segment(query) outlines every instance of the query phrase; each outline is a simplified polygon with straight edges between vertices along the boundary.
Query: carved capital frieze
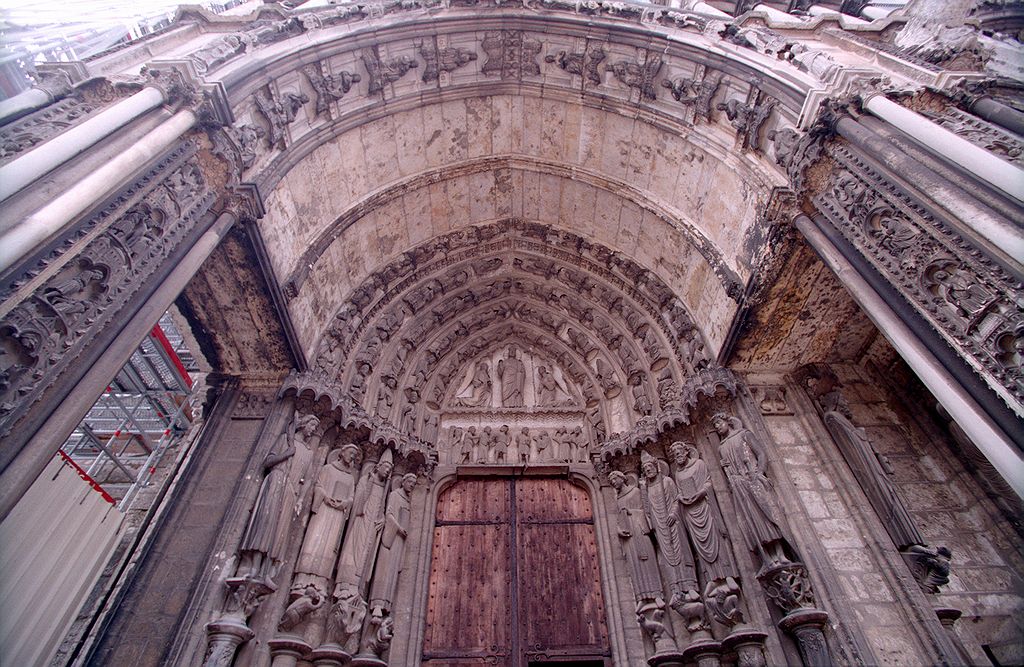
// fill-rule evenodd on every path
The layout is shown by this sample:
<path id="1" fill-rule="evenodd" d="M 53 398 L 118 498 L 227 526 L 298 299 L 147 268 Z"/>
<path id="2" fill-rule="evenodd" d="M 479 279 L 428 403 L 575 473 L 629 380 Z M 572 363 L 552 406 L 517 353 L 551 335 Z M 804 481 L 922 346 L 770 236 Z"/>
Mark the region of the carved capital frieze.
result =
<path id="1" fill-rule="evenodd" d="M 948 344 L 973 366 L 1014 411 L 1024 414 L 1024 305 L 1018 297 L 1024 290 L 1024 283 L 920 202 L 880 172 L 851 147 L 834 142 L 825 149 L 837 169 L 827 188 L 811 198 L 818 209 L 855 249 L 903 295 Z"/>
<path id="2" fill-rule="evenodd" d="M 63 376 L 167 257 L 179 246 L 216 199 L 199 165 L 197 143 L 185 141 L 119 195 L 107 207 L 85 218 L 60 243 L 14 274 L 12 281 L 2 287 L 3 315 L 0 324 L 0 341 L 10 360 L 0 372 L 0 435 L 7 435 L 21 417 Z M 75 254 L 67 255 L 68 248 L 79 248 Z"/>

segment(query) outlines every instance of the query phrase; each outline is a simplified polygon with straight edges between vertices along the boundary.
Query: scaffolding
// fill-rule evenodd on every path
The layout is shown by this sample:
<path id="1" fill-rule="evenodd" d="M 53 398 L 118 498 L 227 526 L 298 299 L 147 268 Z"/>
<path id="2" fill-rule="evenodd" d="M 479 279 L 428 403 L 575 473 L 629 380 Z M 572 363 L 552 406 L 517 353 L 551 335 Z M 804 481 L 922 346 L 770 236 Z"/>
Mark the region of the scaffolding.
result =
<path id="1" fill-rule="evenodd" d="M 141 490 L 150 485 L 165 454 L 189 428 L 193 418 L 189 399 L 194 385 L 192 374 L 199 369 L 196 361 L 169 314 L 165 314 L 129 359 L 60 449 L 58 455 L 75 468 L 82 477 L 109 502 L 125 512 Z"/>

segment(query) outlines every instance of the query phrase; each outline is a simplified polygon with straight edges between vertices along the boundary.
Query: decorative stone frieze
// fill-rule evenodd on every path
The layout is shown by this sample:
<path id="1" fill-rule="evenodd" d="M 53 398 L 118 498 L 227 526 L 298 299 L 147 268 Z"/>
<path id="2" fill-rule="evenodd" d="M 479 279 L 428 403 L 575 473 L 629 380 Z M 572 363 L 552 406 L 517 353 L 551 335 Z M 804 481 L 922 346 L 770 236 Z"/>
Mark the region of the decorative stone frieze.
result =
<path id="1" fill-rule="evenodd" d="M 544 57 L 545 62 L 556 64 L 563 70 L 583 78 L 592 85 L 597 86 L 601 85 L 603 81 L 603 70 L 602 63 L 607 57 L 607 53 L 601 45 L 591 45 L 583 52 L 573 52 L 561 51 Z"/>
<path id="2" fill-rule="evenodd" d="M 825 149 L 838 168 L 828 189 L 812 197 L 815 205 L 856 249 L 894 286 L 962 357 L 974 366 L 1014 411 L 1024 411 L 1024 378 L 1020 351 L 1024 344 L 1024 306 L 1014 297 L 1024 291 L 1024 284 L 900 187 L 890 181 L 850 147 L 836 143 Z"/>
<path id="3" fill-rule="evenodd" d="M 317 94 L 316 103 L 316 114 L 319 115 L 327 113 L 332 103 L 337 101 L 350 91 L 352 85 L 362 80 L 360 74 L 343 71 L 333 75 L 326 75 L 321 72 L 323 65 L 319 63 L 307 65 L 302 68 L 303 73 Z"/>
<path id="4" fill-rule="evenodd" d="M 5 313 L 0 321 L 0 340 L 11 361 L 0 374 L 0 435 L 7 435 L 20 417 L 71 367 L 97 334 L 107 326 L 161 264 L 193 230 L 200 217 L 208 211 L 215 197 L 197 161 L 198 145 L 186 140 L 142 177 L 119 194 L 109 206 L 80 222 L 61 244 L 44 253 L 42 257 L 16 273 L 2 291 Z M 81 249 L 69 257 L 66 253 L 72 247 Z"/>
<path id="5" fill-rule="evenodd" d="M 34 147 L 55 137 L 66 130 L 83 121 L 100 108 L 97 104 L 91 103 L 78 96 L 65 97 L 65 98 L 27 116 L 0 128 L 0 164 L 8 162 Z"/>
<path id="6" fill-rule="evenodd" d="M 1024 139 L 994 124 L 981 119 L 971 114 L 953 107 L 947 107 L 941 112 L 923 111 L 922 114 L 961 137 L 1009 162 L 1024 167 Z"/>
<path id="7" fill-rule="evenodd" d="M 712 122 L 712 112 L 715 108 L 714 100 L 725 79 L 722 73 L 706 68 L 703 77 L 699 79 L 695 78 L 681 77 L 674 80 L 663 79 L 660 85 L 669 89 L 673 98 L 685 106 L 692 106 L 694 114 L 694 122 L 701 118 L 706 122 Z"/>
<path id="8" fill-rule="evenodd" d="M 429 44 L 424 44 L 419 47 L 419 53 L 426 64 L 421 78 L 423 82 L 438 81 L 443 74 L 448 74 L 477 60 L 478 56 L 476 52 L 469 49 L 458 47 L 442 47 Z"/>
<path id="9" fill-rule="evenodd" d="M 399 80 L 411 70 L 416 68 L 420 65 L 413 57 L 404 55 L 385 60 L 380 57 L 378 47 L 364 50 L 361 56 L 362 61 L 367 71 L 369 84 L 368 93 L 374 95 L 383 91 L 389 85 Z"/>
<path id="10" fill-rule="evenodd" d="M 615 78 L 624 85 L 639 92 L 639 101 L 655 101 L 657 97 L 657 78 L 664 64 L 662 56 L 656 52 L 648 51 L 642 62 L 638 61 L 619 60 L 608 67 Z"/>
<path id="11" fill-rule="evenodd" d="M 480 71 L 486 76 L 497 76 L 503 79 L 518 79 L 524 76 L 540 76 L 540 66 L 536 59 L 544 48 L 540 41 L 519 30 L 503 30 L 495 32 L 488 32 L 481 43 L 481 49 L 488 55 Z"/>
<path id="12" fill-rule="evenodd" d="M 275 96 L 271 91 L 257 92 L 253 98 L 256 109 L 261 113 L 268 123 L 266 139 L 269 148 L 283 150 L 287 147 L 287 127 L 294 122 L 302 105 L 309 102 L 308 96 L 303 93 L 286 93 L 281 96 Z"/>

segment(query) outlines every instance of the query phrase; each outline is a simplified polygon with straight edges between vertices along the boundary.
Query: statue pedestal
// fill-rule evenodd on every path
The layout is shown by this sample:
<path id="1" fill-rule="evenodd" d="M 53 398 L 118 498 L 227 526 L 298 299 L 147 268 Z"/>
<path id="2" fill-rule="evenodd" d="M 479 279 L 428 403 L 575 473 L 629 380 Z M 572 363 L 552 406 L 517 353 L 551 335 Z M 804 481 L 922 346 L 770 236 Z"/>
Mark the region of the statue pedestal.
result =
<path id="1" fill-rule="evenodd" d="M 241 620 L 228 616 L 206 624 L 209 646 L 208 657 L 204 663 L 205 667 L 218 667 L 230 665 L 239 645 L 253 638 L 255 633 Z"/>
<path id="2" fill-rule="evenodd" d="M 268 641 L 268 646 L 271 652 L 274 667 L 295 667 L 298 661 L 308 655 L 311 650 L 311 646 L 300 637 L 292 635 L 279 635 Z"/>
<path id="3" fill-rule="evenodd" d="M 387 662 L 378 657 L 371 654 L 359 654 L 353 657 L 349 667 L 387 667 Z"/>
<path id="4" fill-rule="evenodd" d="M 801 608 L 793 611 L 782 618 L 778 625 L 781 629 L 793 635 L 797 642 L 805 667 L 832 667 L 832 662 L 824 639 L 823 629 L 828 619 L 828 613 L 812 608 Z"/>
<path id="5" fill-rule="evenodd" d="M 685 660 L 683 654 L 677 651 L 663 651 L 654 654 L 647 661 L 651 667 L 683 667 Z"/>
<path id="6" fill-rule="evenodd" d="M 683 651 L 683 658 L 685 663 L 694 663 L 700 667 L 719 667 L 721 660 L 722 648 L 722 644 L 712 639 L 702 639 L 689 644 Z"/>
<path id="7" fill-rule="evenodd" d="M 324 644 L 313 650 L 308 659 L 317 667 L 343 667 L 350 664 L 353 657 L 340 646 L 336 644 L 328 643 L 330 644 Z"/>
<path id="8" fill-rule="evenodd" d="M 722 643 L 724 651 L 731 651 L 736 653 L 738 657 L 738 664 L 747 667 L 764 667 L 766 663 L 763 648 L 767 637 L 767 633 L 749 628 L 737 626 L 723 639 Z"/>

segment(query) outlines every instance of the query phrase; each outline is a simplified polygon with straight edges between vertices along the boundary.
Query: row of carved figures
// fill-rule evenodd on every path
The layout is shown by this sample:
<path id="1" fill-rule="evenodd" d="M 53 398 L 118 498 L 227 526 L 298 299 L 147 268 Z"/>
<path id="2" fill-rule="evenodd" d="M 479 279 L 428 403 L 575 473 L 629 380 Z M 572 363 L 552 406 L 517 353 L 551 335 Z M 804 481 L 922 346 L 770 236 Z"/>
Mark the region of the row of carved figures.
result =
<path id="1" fill-rule="evenodd" d="M 289 602 L 279 621 L 276 636 L 268 642 L 276 667 L 316 650 L 320 655 L 346 661 L 354 655 L 382 664 L 393 632 L 392 608 L 405 547 L 411 512 L 411 497 L 418 478 L 414 472 L 396 476 L 393 451 L 385 449 L 377 461 L 364 461 L 364 448 L 351 442 L 332 449 L 316 474 L 310 515 L 289 588 Z M 222 615 L 208 626 L 210 644 L 205 667 L 225 667 L 231 664 L 238 645 L 254 636 L 245 622 L 265 596 L 278 588 L 272 577 L 277 576 L 290 517 L 289 467 L 298 450 L 308 454 L 317 449 L 319 420 L 314 415 L 297 413 L 264 462 L 265 477 L 239 548 L 236 574 L 227 580 L 229 595 Z M 318 647 L 307 645 L 306 638 L 319 638 Z"/>
<path id="2" fill-rule="evenodd" d="M 811 586 L 780 521 L 780 512 L 768 474 L 764 444 L 735 417 L 721 412 L 712 418 L 712 425 L 720 437 L 719 462 L 727 478 L 738 519 L 727 527 L 713 489 L 710 470 L 695 445 L 677 440 L 667 450 L 675 468 L 644 450 L 641 454 L 639 479 L 634 471 L 615 469 L 607 477 L 615 490 L 618 513 L 618 536 L 631 576 L 635 596 L 637 621 L 654 646 L 654 662 L 669 662 L 672 655 L 691 657 L 697 647 L 709 664 L 717 664 L 724 645 L 737 652 L 743 665 L 764 665 L 763 634 L 745 625 L 740 571 L 731 548 L 730 530 L 741 533 L 744 541 L 759 558 L 759 577 L 769 596 L 787 615 L 802 610 L 811 613 L 815 621 L 810 630 L 820 639 L 824 613 L 817 611 Z M 829 664 L 824 644 L 808 640 L 806 644 L 797 637 L 807 664 Z M 715 625 L 728 629 L 720 645 L 713 635 Z M 680 617 L 673 624 L 667 616 L 668 607 Z M 684 631 L 672 628 L 681 620 Z"/>
<path id="3" fill-rule="evenodd" d="M 475 425 L 465 428 L 454 426 L 450 427 L 446 444 L 440 451 L 443 463 L 460 464 L 504 464 L 509 465 L 546 462 L 587 462 L 589 458 L 588 440 L 581 426 L 552 429 L 524 427 L 512 430 L 508 425 L 493 427 L 488 425 L 479 430 Z"/>

